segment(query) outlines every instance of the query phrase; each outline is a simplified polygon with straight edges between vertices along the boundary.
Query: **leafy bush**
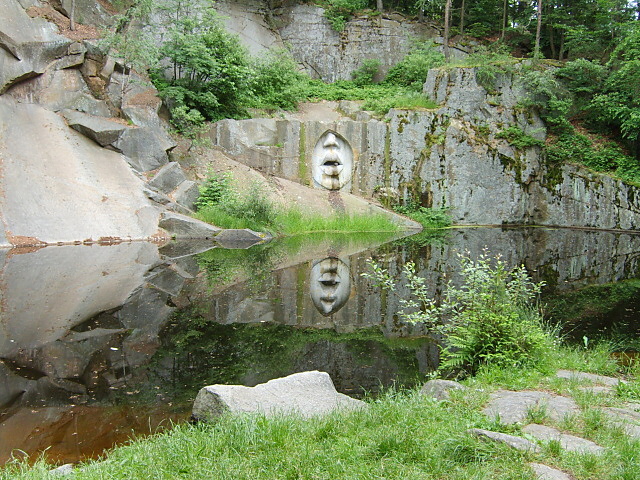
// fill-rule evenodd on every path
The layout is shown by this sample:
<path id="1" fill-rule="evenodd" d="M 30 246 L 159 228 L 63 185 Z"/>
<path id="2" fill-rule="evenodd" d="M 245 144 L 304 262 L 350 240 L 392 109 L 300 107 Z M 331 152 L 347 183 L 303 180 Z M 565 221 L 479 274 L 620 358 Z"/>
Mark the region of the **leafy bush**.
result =
<path id="1" fill-rule="evenodd" d="M 522 265 L 511 269 L 500 257 L 492 258 L 485 251 L 475 261 L 461 254 L 460 261 L 462 281 L 459 287 L 449 281 L 440 304 L 430 296 L 423 277 L 417 276 L 414 263 L 407 263 L 403 270 L 413 297 L 400 299 L 402 309 L 398 314 L 403 320 L 413 323 L 422 323 L 444 334 L 446 346 L 442 349 L 443 359 L 441 369 L 463 370 L 473 375 L 482 365 L 517 366 L 542 364 L 553 343 L 552 336 L 543 329 L 542 318 L 533 302 L 535 296 L 539 294 L 542 283 L 533 283 Z M 375 279 L 382 288 L 394 291 L 397 283 L 388 273 L 374 262 L 370 261 L 373 273 L 366 273 L 362 276 Z"/>
<path id="2" fill-rule="evenodd" d="M 444 64 L 444 55 L 438 51 L 432 43 L 422 43 L 417 45 L 398 63 L 390 69 L 384 81 L 389 84 L 410 87 L 412 90 L 421 91 L 429 70 Z"/>
<path id="3" fill-rule="evenodd" d="M 215 120 L 240 116 L 244 113 L 243 94 L 247 89 L 247 79 L 249 75 L 248 54 L 237 37 L 228 33 L 213 8 L 207 8 L 198 18 L 185 16 L 177 20 L 167 33 L 167 40 L 162 44 L 161 57 L 170 63 L 171 68 L 155 72 L 153 78 L 162 98 L 171 106 L 171 110 L 184 106 L 180 113 L 188 112 L 191 117 L 196 116 L 195 111 L 208 120 Z M 180 129 L 180 120 L 175 121 Z"/>
<path id="4" fill-rule="evenodd" d="M 359 68 L 355 70 L 352 74 L 353 81 L 356 86 L 370 85 L 374 83 L 374 78 L 378 73 L 381 62 L 376 59 L 366 59 L 363 63 Z"/>
<path id="5" fill-rule="evenodd" d="M 306 97 L 306 89 L 308 81 L 308 76 L 300 72 L 296 63 L 288 52 L 284 50 L 275 50 L 254 61 L 248 87 L 250 94 L 247 99 L 247 106 L 258 108 L 280 108 L 290 110 L 295 109 L 298 103 Z"/>
<path id="6" fill-rule="evenodd" d="M 365 101 L 363 105 L 363 109 L 373 111 L 380 115 L 385 115 L 391 108 L 412 110 L 415 109 L 433 109 L 438 108 L 438 105 L 429 98 L 421 94 L 410 92 L 410 93 L 377 98 L 371 98 Z"/>
<path id="7" fill-rule="evenodd" d="M 553 70 L 545 68 L 541 70 L 533 68 L 524 71 L 522 78 L 522 83 L 528 94 L 527 98 L 519 103 L 526 108 L 536 108 L 551 131 L 558 134 L 571 132 L 573 129 L 567 118 L 572 104 L 571 100 L 566 89 L 556 78 Z"/>
<path id="8" fill-rule="evenodd" d="M 324 14 L 334 30 L 338 32 L 342 32 L 350 18 L 356 11 L 361 10 L 367 7 L 368 1 L 366 0 L 328 0 L 327 4 L 324 7 L 325 12 Z"/>
<path id="9" fill-rule="evenodd" d="M 498 138 L 506 139 L 508 143 L 516 149 L 521 149 L 544 145 L 544 142 L 527 134 L 520 128 L 514 125 L 513 125 L 495 134 L 497 139 Z"/>
<path id="10" fill-rule="evenodd" d="M 211 171 L 210 171 L 205 181 L 200 187 L 200 195 L 198 199 L 195 203 L 196 209 L 200 210 L 207 207 L 211 207 L 222 203 L 233 196 L 231 184 L 232 181 L 231 174 L 227 172 L 221 174 Z"/>
<path id="11" fill-rule="evenodd" d="M 614 142 L 601 139 L 598 144 L 594 144 L 590 138 L 584 135 L 576 134 L 563 134 L 546 146 L 548 160 L 555 163 L 568 162 L 578 162 L 597 171 L 613 174 L 627 182 L 640 183 L 640 164 L 636 159 L 624 153 L 621 147 Z"/>
<path id="12" fill-rule="evenodd" d="M 436 209 L 419 206 L 409 202 L 407 205 L 397 205 L 393 207 L 393 210 L 403 215 L 405 215 L 422 224 L 426 228 L 439 228 L 446 227 L 451 225 L 451 218 L 444 209 Z"/>

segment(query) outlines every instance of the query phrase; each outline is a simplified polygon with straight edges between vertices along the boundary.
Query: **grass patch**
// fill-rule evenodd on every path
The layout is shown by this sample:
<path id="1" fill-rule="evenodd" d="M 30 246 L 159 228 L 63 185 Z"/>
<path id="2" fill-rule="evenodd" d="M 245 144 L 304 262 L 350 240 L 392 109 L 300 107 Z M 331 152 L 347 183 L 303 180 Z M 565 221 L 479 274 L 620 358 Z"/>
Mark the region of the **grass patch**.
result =
<path id="1" fill-rule="evenodd" d="M 485 428 L 521 436 L 520 425 L 503 425 L 484 416 L 481 412 L 491 390 L 515 383 L 522 388 L 548 389 L 548 380 L 536 370 L 493 366 L 481 369 L 477 376 L 467 381 L 468 390 L 454 393 L 450 401 L 438 402 L 419 394 L 417 389 L 399 391 L 390 389 L 376 398 L 367 398 L 367 408 L 354 412 L 335 412 L 327 416 L 305 420 L 293 415 L 285 415 L 269 418 L 259 415 L 225 415 L 214 425 L 177 425 L 171 430 L 114 449 L 101 462 L 88 462 L 75 472 L 73 478 L 86 480 L 167 478 L 176 479 L 212 478 L 229 479 L 372 479 L 376 478 L 405 479 L 459 480 L 473 478 L 528 479 L 533 477 L 526 462 L 540 462 L 571 472 L 578 478 L 597 478 L 601 480 L 637 479 L 640 472 L 637 454 L 640 449 L 640 442 L 628 438 L 600 412 L 598 406 L 585 405 L 585 410 L 559 425 L 567 432 L 593 440 L 607 448 L 604 456 L 568 453 L 552 442 L 538 454 L 518 452 L 502 445 L 485 442 L 468 434 L 468 428 Z M 31 468 L 23 460 L 12 462 L 0 469 L 0 480 L 50 478 L 47 472 L 50 467 L 40 459 Z M 560 346 L 553 353 L 553 368 L 570 367 L 565 358 L 574 354 Z M 546 423 L 550 421 L 542 410 L 531 412 L 531 418 Z M 518 375 L 526 381 L 515 381 Z"/>
<path id="2" fill-rule="evenodd" d="M 396 232 L 400 229 L 388 216 L 381 214 L 369 214 L 330 216 L 306 213 L 295 207 L 284 208 L 275 206 L 268 198 L 261 184 L 253 184 L 245 194 L 239 193 L 230 176 L 211 173 L 203 184 L 199 200 L 195 203 L 198 209 L 195 218 L 222 228 L 242 229 L 247 228 L 257 231 L 266 231 L 279 235 L 297 235 L 315 232 L 346 232 L 359 233 L 382 232 Z"/>

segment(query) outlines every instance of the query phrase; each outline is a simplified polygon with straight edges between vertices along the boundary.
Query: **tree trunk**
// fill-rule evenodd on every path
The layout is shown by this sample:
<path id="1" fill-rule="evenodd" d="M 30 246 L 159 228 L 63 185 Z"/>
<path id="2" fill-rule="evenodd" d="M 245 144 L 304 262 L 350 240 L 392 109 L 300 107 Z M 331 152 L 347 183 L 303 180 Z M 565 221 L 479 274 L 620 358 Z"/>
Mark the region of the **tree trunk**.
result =
<path id="1" fill-rule="evenodd" d="M 70 29 L 71 31 L 75 31 L 75 12 L 76 0 L 72 0 L 70 16 Z"/>
<path id="2" fill-rule="evenodd" d="M 379 12 L 382 12 L 383 10 L 383 0 L 376 0 L 376 7 Z"/>
<path id="3" fill-rule="evenodd" d="M 552 58 L 556 58 L 555 38 L 554 33 L 554 29 L 550 24 L 549 27 L 549 38 L 551 53 Z"/>
<path id="4" fill-rule="evenodd" d="M 538 58 L 540 55 L 540 39 L 541 35 L 542 15 L 542 0 L 538 0 L 537 9 L 537 24 L 535 44 L 534 54 L 534 58 Z"/>
<path id="5" fill-rule="evenodd" d="M 462 0 L 460 15 L 460 33 L 463 34 L 464 34 L 464 30 L 465 10 L 465 0 Z"/>
<path id="6" fill-rule="evenodd" d="M 565 49 L 565 34 L 563 30 L 560 34 L 561 35 L 559 49 L 558 60 L 562 61 L 564 59 Z"/>
<path id="7" fill-rule="evenodd" d="M 445 61 L 449 61 L 450 57 L 449 45 L 450 25 L 450 13 L 452 0 L 447 0 L 445 6 L 445 13 L 444 36 L 443 40 L 444 46 L 444 51 Z"/>
<path id="8" fill-rule="evenodd" d="M 503 0 L 503 11 L 502 24 L 501 39 L 504 40 L 505 36 L 506 27 L 507 21 L 507 16 L 508 0 Z"/>

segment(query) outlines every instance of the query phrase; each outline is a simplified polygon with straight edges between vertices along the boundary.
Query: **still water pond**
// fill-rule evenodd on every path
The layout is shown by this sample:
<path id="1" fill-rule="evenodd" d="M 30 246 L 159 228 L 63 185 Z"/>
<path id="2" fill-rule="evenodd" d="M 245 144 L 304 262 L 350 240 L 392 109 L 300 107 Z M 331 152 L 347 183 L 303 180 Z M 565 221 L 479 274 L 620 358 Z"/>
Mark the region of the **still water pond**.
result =
<path id="1" fill-rule="evenodd" d="M 399 272 L 406 261 L 414 261 L 434 297 L 440 294 L 447 281 L 459 282 L 457 253 L 468 252 L 474 257 L 486 247 L 512 265 L 523 263 L 535 279 L 547 282 L 545 297 L 549 314 L 565 324 L 565 329 L 576 338 L 614 335 L 631 348 L 640 331 L 640 236 L 620 233 L 545 229 L 469 228 L 449 231 L 439 236 L 422 235 L 398 240 L 376 237 L 319 236 L 276 242 L 246 250 L 206 250 L 207 246 L 174 244 L 158 249 L 157 245 L 142 243 L 102 246 L 51 247 L 28 253 L 2 251 L 0 365 L 0 464 L 24 451 L 31 456 L 46 449 L 50 461 L 67 462 L 93 457 L 134 435 L 154 432 L 188 418 L 192 401 L 201 386 L 214 383 L 241 383 L 249 386 L 299 371 L 316 369 L 329 372 L 338 390 L 351 395 L 374 394 L 388 385 L 413 385 L 438 366 L 438 349 L 420 327 L 404 325 L 397 319 L 398 296 L 384 294 L 360 274 L 368 269 L 366 259 L 373 257 L 399 279 L 399 294 L 405 293 Z"/>

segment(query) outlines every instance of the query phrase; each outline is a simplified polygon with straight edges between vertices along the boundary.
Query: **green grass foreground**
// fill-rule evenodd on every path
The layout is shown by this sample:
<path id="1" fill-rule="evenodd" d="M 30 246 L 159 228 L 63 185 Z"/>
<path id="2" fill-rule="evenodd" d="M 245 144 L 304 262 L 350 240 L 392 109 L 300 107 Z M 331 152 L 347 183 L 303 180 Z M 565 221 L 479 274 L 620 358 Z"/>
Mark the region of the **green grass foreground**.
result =
<path id="1" fill-rule="evenodd" d="M 618 389 L 616 396 L 600 396 L 579 390 L 579 382 L 556 379 L 552 374 L 559 367 L 605 374 L 622 374 L 620 367 L 609 358 L 608 350 L 605 346 L 588 349 L 571 349 L 560 347 L 542 370 L 484 368 L 474 377 L 467 380 L 468 390 L 454 393 L 451 401 L 438 402 L 420 395 L 418 391 L 390 391 L 375 399 L 369 399 L 367 408 L 354 412 L 339 412 L 323 417 L 306 420 L 290 415 L 270 419 L 260 415 L 227 415 L 214 425 L 178 425 L 171 431 L 136 440 L 109 453 L 104 460 L 81 465 L 69 479 L 341 479 L 502 479 L 535 479 L 526 463 L 539 462 L 573 472 L 577 479 L 636 480 L 640 477 L 640 441 L 627 439 L 620 428 L 609 423 L 598 407 L 640 400 L 640 384 L 637 379 Z M 583 409 L 583 413 L 567 419 L 559 425 L 561 429 L 594 441 L 608 449 L 603 456 L 562 452 L 552 442 L 538 454 L 515 451 L 506 446 L 484 442 L 465 433 L 470 428 L 477 427 L 514 434 L 520 433 L 520 426 L 506 426 L 482 415 L 481 410 L 491 391 L 499 387 L 514 389 L 538 388 L 572 396 Z M 32 467 L 20 461 L 0 469 L 0 480 L 58 478 L 47 473 L 51 466 L 39 461 Z M 531 412 L 531 420 L 546 423 L 544 412 Z M 639 367 L 624 372 L 627 376 L 640 373 Z"/>

